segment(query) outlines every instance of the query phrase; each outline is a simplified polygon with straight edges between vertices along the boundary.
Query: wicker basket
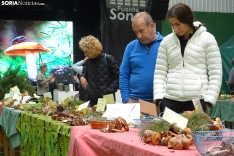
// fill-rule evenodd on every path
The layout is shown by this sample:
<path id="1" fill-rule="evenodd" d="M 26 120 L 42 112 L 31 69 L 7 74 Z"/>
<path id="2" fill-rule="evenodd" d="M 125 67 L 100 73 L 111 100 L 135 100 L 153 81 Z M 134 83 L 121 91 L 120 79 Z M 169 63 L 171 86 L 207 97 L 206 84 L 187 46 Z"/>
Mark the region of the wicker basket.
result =
<path id="1" fill-rule="evenodd" d="M 225 156 L 228 155 L 234 155 L 234 151 L 232 148 L 234 141 L 234 130 L 226 129 L 219 131 L 196 131 L 191 133 L 197 150 L 198 150 L 198 152 L 204 156 L 207 156 L 214 155 L 220 152 L 225 152 L 222 154 L 218 154 L 221 155 Z"/>
<path id="2" fill-rule="evenodd" d="M 90 124 L 93 129 L 99 129 L 106 128 L 106 127 L 114 122 L 113 120 L 108 120 L 106 121 L 90 121 Z"/>
<path id="3" fill-rule="evenodd" d="M 136 125 L 134 126 L 140 130 L 147 128 L 145 127 L 152 125 L 150 124 L 154 124 L 158 121 L 162 119 L 158 117 L 146 117 L 148 118 L 144 118 L 134 119 L 135 123 L 134 125 Z"/>

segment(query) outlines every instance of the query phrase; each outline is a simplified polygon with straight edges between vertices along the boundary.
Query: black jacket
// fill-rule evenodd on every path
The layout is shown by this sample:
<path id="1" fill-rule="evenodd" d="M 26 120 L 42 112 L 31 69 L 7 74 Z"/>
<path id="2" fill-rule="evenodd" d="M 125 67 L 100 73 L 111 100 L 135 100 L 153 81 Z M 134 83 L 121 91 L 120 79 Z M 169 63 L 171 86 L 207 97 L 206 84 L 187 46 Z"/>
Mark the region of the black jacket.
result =
<path id="1" fill-rule="evenodd" d="M 86 67 L 82 76 L 84 76 L 86 79 L 88 83 L 88 87 L 87 87 L 86 91 L 88 98 L 92 103 L 97 104 L 98 98 L 103 98 L 103 95 L 112 94 L 110 93 L 115 93 L 119 87 L 119 67 L 117 63 L 117 62 L 113 56 L 106 54 L 102 54 L 98 57 L 93 59 L 88 59 L 86 63 Z"/>

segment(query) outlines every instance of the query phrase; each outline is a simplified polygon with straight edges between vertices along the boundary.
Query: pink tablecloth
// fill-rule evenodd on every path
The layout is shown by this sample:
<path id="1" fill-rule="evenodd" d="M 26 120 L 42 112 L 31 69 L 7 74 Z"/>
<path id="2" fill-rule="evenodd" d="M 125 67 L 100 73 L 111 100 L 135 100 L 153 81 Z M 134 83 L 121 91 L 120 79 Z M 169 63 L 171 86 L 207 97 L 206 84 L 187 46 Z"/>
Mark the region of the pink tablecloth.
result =
<path id="1" fill-rule="evenodd" d="M 165 146 L 154 146 L 151 144 L 145 144 L 138 135 L 138 129 L 133 128 L 128 132 L 124 131 L 123 133 L 104 133 L 97 129 L 93 129 L 89 126 L 73 126 L 71 131 L 70 138 L 69 152 L 68 155 L 71 156 L 201 156 L 194 145 L 187 150 L 175 150 L 169 149 Z"/>

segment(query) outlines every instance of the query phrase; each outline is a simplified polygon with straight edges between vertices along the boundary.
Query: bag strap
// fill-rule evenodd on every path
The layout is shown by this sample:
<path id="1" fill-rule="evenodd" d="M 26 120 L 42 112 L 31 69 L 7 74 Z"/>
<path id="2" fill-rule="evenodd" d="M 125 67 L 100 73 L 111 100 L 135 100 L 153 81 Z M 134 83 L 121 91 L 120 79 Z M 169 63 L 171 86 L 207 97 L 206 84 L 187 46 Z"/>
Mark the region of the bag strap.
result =
<path id="1" fill-rule="evenodd" d="M 104 55 L 104 59 L 107 66 L 109 66 L 106 56 L 106 52 Z"/>

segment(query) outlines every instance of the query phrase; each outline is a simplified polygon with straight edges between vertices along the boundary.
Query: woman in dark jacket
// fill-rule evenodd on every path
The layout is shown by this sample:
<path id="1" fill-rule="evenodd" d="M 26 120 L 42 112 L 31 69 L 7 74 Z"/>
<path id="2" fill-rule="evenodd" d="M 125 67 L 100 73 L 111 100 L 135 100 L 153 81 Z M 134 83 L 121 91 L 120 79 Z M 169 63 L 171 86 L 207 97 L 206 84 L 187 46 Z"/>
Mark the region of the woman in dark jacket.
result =
<path id="1" fill-rule="evenodd" d="M 111 94 L 115 94 L 115 93 L 119 87 L 118 85 L 119 83 L 119 67 L 117 63 L 117 62 L 113 56 L 103 53 L 102 52 L 102 46 L 99 40 L 90 34 L 89 36 L 84 37 L 83 36 L 79 42 L 79 45 L 85 56 L 89 58 L 86 63 L 86 67 L 80 79 L 81 84 L 86 91 L 88 98 L 90 101 L 89 105 L 92 106 L 97 104 L 98 98 L 103 98 L 103 95 Z"/>

